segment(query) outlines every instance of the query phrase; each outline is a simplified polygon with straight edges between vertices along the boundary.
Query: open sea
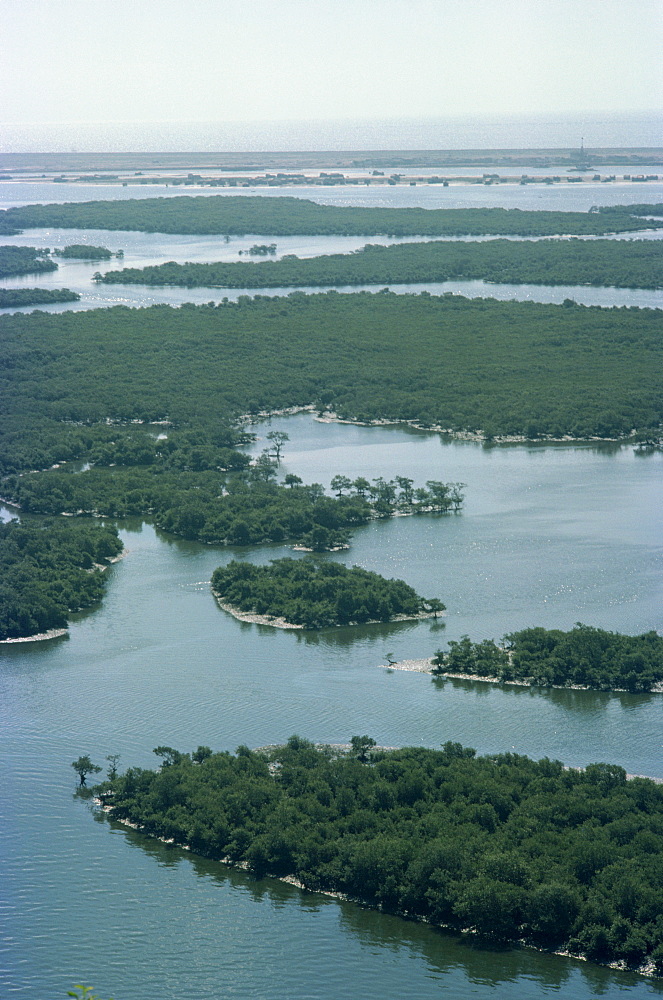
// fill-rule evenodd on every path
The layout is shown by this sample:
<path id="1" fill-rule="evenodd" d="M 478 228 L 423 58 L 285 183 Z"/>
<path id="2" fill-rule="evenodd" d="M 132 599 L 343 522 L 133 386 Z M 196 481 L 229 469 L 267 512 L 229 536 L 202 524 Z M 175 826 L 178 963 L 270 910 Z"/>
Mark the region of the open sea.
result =
<path id="1" fill-rule="evenodd" d="M 524 148 L 531 149 L 579 147 L 583 139 L 585 147 L 655 147 L 663 144 L 663 115 L 650 112 L 607 112 L 602 114 L 594 111 L 586 113 L 515 116 L 442 116 L 438 118 L 400 118 L 381 120 L 346 119 L 231 122 L 195 121 L 60 123 L 0 124 L 0 153 L 42 152 L 215 151 L 257 152 L 262 151 L 486 149 Z"/>

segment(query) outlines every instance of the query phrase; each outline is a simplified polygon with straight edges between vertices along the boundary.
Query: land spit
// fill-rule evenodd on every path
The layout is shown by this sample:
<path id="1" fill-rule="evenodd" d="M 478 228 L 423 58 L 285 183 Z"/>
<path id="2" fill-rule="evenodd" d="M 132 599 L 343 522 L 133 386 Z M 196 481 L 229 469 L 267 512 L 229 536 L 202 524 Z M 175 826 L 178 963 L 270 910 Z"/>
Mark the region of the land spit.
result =
<path id="1" fill-rule="evenodd" d="M 550 688 L 558 690 L 577 690 L 581 691 L 596 690 L 585 685 L 539 685 L 534 678 L 504 679 L 494 676 L 481 676 L 476 674 L 442 671 L 435 670 L 432 658 L 423 658 L 421 659 L 410 659 L 378 665 L 381 669 L 398 670 L 425 673 L 442 680 L 453 679 L 512 686 Z M 654 684 L 648 693 L 663 693 L 663 681 Z M 624 689 L 608 689 L 608 691 L 616 693 L 629 693 Z"/>

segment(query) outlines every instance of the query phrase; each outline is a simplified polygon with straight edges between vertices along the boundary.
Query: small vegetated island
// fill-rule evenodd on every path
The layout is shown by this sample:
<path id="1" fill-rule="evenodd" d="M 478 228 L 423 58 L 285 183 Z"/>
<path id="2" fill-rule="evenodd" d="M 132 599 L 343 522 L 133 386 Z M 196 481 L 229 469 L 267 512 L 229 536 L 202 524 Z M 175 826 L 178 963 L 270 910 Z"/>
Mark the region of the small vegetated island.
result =
<path id="1" fill-rule="evenodd" d="M 81 523 L 48 520 L 37 524 L 14 521 L 0 525 L 0 641 L 33 636 L 66 629 L 70 613 L 92 606 L 100 601 L 104 591 L 103 570 L 123 549 L 116 529 Z"/>
<path id="2" fill-rule="evenodd" d="M 4 245 L 0 247 L 0 278 L 10 277 L 27 274 L 52 272 L 58 268 L 58 264 L 50 259 L 48 248 L 38 249 L 32 247 Z"/>
<path id="3" fill-rule="evenodd" d="M 650 691 L 660 687 L 663 680 L 663 638 L 653 631 L 637 636 L 629 636 L 578 623 L 571 631 L 549 630 L 539 627 L 526 629 L 505 635 L 500 645 L 489 639 L 474 644 L 466 635 L 458 641 L 450 640 L 448 652 L 439 649 L 431 661 L 433 675 L 456 675 L 504 681 L 518 681 L 537 686 L 579 687 L 600 690 Z"/>
<path id="4" fill-rule="evenodd" d="M 388 579 L 356 566 L 349 568 L 334 562 L 325 562 L 312 558 L 299 559 L 283 558 L 271 561 L 266 567 L 234 560 L 225 567 L 219 567 L 212 576 L 212 589 L 222 606 L 240 618 L 257 619 L 262 623 L 279 627 L 301 627 L 309 629 L 343 625 L 411 619 L 436 615 L 445 609 L 438 599 L 425 600 L 402 580 Z"/>
<path id="5" fill-rule="evenodd" d="M 98 261 L 105 260 L 109 260 L 115 256 L 123 257 L 125 252 L 121 251 L 114 253 L 105 247 L 85 244 L 66 245 L 63 249 L 53 249 L 53 255 L 61 257 L 64 259 L 77 259 Z"/>
<path id="6" fill-rule="evenodd" d="M 590 212 L 535 211 L 495 208 L 449 209 L 354 207 L 321 205 L 309 200 L 291 197 L 231 196 L 224 195 L 141 199 L 23 206 L 0 211 L 0 233 L 13 234 L 25 229 L 41 227 L 119 230 L 189 234 L 244 235 L 248 234 L 293 235 L 450 235 L 599 235 L 657 228 L 661 221 L 646 216 L 661 214 L 660 206 L 648 205 L 607 207 Z"/>
<path id="7" fill-rule="evenodd" d="M 663 244 L 656 240 L 583 240 L 576 238 L 538 241 L 492 240 L 481 242 L 432 242 L 385 246 L 371 244 L 356 252 L 304 258 L 288 255 L 279 260 L 256 263 L 168 263 L 142 268 L 128 268 L 95 275 L 95 280 L 105 283 L 250 288 L 432 282 L 481 279 L 492 282 L 656 288 L 663 286 Z"/>
<path id="8" fill-rule="evenodd" d="M 441 750 L 417 748 L 383 751 L 369 737 L 354 737 L 350 752 L 318 747 L 295 735 L 282 747 L 260 752 L 240 746 L 235 755 L 201 746 L 190 756 L 165 745 L 155 749 L 163 764 L 157 771 L 133 767 L 96 788 L 112 819 L 133 823 L 144 833 L 187 847 L 199 854 L 243 866 L 257 876 L 287 877 L 308 890 L 339 892 L 379 908 L 500 942 L 521 942 L 541 948 L 566 951 L 599 962 L 619 961 L 644 971 L 663 974 L 663 858 L 659 849 L 663 818 L 663 787 L 646 778 L 628 779 L 619 765 L 598 763 L 577 771 L 547 758 L 537 761 L 513 753 L 477 757 L 474 750 L 448 741 Z"/>
<path id="9" fill-rule="evenodd" d="M 75 301 L 81 300 L 80 294 L 66 288 L 62 289 L 28 288 L 0 288 L 0 308 L 18 308 L 27 306 Z"/>

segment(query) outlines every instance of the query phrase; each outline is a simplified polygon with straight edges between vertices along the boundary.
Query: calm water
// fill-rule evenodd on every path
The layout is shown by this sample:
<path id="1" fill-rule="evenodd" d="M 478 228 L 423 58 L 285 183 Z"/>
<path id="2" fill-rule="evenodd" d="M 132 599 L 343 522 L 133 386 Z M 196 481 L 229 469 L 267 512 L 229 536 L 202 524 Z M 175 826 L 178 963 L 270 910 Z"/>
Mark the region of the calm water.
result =
<path id="1" fill-rule="evenodd" d="M 35 229 L 16 236 L 0 238 L 4 244 L 56 248 L 79 243 L 105 246 L 114 251 L 122 249 L 125 257 L 101 263 L 58 259 L 58 270 L 41 275 L 29 275 L 0 279 L 0 287 L 68 288 L 82 295 L 78 302 L 4 309 L 0 313 L 29 312 L 36 308 L 49 312 L 77 311 L 117 305 L 139 307 L 162 303 L 176 306 L 186 302 L 205 303 L 247 294 L 288 295 L 294 288 L 247 289 L 193 288 L 97 284 L 91 279 L 95 272 L 156 265 L 173 260 L 180 262 L 238 261 L 247 259 L 242 256 L 256 240 L 277 242 L 277 258 L 291 253 L 303 258 L 335 253 L 348 253 L 364 246 L 367 242 L 383 244 L 416 242 L 417 238 L 314 236 L 268 237 L 251 235 L 231 238 L 228 243 L 220 236 L 192 236 L 71 229 L 61 230 Z M 663 294 L 660 290 L 624 289 L 575 285 L 560 286 L 500 284 L 455 280 L 414 284 L 389 283 L 392 290 L 399 293 L 427 290 L 433 294 L 455 293 L 466 296 L 557 303 L 569 298 L 585 305 L 663 308 Z M 342 292 L 365 290 L 377 291 L 382 285 L 336 286 Z M 642 234 L 645 239 L 663 239 L 663 228 Z M 298 290 L 306 292 L 320 291 L 316 286 L 306 286 Z"/>
<path id="2" fill-rule="evenodd" d="M 443 116 L 432 118 L 309 120 L 226 122 L 129 122 L 4 124 L 1 150 L 5 152 L 81 150 L 98 151 L 191 151 L 352 150 L 554 148 L 578 148 L 582 135 L 588 147 L 654 147 L 660 145 L 661 117 L 654 112 L 588 112 L 538 115 Z"/>
<path id="3" fill-rule="evenodd" d="M 11 245 L 62 247 L 72 243 L 88 243 L 124 251 L 124 259 L 101 263 L 59 260 L 59 270 L 47 274 L 0 279 L 0 287 L 69 288 L 81 294 L 81 301 L 35 307 L 47 312 L 75 311 L 118 305 L 138 307 L 161 303 L 177 306 L 184 302 L 204 303 L 249 294 L 287 295 L 293 288 L 266 289 L 162 288 L 133 285 L 96 286 L 91 277 L 96 272 L 131 267 L 145 267 L 173 260 L 180 262 L 236 261 L 257 239 L 277 242 L 278 256 L 290 254 L 306 257 L 357 250 L 368 242 L 385 244 L 416 241 L 416 237 L 398 240 L 387 237 L 255 236 L 234 237 L 228 242 L 217 236 L 192 236 L 70 229 L 34 229 L 13 237 L 0 237 L 1 242 Z M 615 185 L 586 184 L 562 188 L 457 186 L 446 189 L 435 186 L 356 189 L 308 187 L 281 189 L 250 188 L 221 192 L 226 195 L 299 196 L 326 204 L 396 207 L 518 207 L 522 209 L 586 210 L 595 204 L 626 204 L 663 201 L 663 183 L 633 185 L 622 183 Z M 558 303 L 569 297 L 584 305 L 662 308 L 663 292 L 650 290 L 556 286 L 491 284 L 480 281 L 452 281 L 414 285 L 390 284 L 395 292 L 427 290 L 434 294 L 454 293 L 466 296 Z M 0 208 L 36 203 L 220 193 L 218 189 L 188 189 L 145 186 L 130 187 L 0 181 Z M 662 239 L 663 228 L 645 233 L 622 234 L 621 238 Z M 382 286 L 339 286 L 339 291 L 377 290 Z M 1 309 L 0 313 L 33 311 L 32 306 L 21 309 Z M 313 285 L 299 290 L 318 291 Z"/>
<path id="4" fill-rule="evenodd" d="M 108 593 L 100 609 L 77 617 L 68 637 L 39 644 L 0 646 L 4 861 L 3 942 L 0 946 L 0 996 L 51 999 L 81 980 L 120 1000 L 222 1000 L 229 998 L 314 1000 L 510 996 L 520 998 L 660 995 L 663 988 L 642 978 L 535 952 L 478 950 L 434 930 L 299 891 L 270 880 L 259 882 L 109 824 L 75 797 L 70 761 L 85 752 L 101 763 L 106 753 L 122 753 L 122 766 L 154 764 L 151 748 L 163 742 L 187 751 L 204 742 L 218 749 L 280 741 L 294 732 L 315 740 L 338 742 L 366 732 L 382 743 L 436 746 L 450 738 L 489 752 L 512 750 L 581 765 L 598 759 L 619 762 L 631 772 L 661 776 L 661 696 L 530 690 L 467 682 L 433 683 L 428 676 L 379 669 L 386 657 L 422 657 L 466 631 L 477 639 L 532 624 L 568 628 L 576 621 L 632 632 L 661 626 L 661 455 L 637 456 L 629 447 L 480 447 L 398 428 L 365 428 L 317 422 L 305 414 L 254 427 L 261 438 L 272 428 L 289 433 L 282 469 L 325 484 L 332 474 L 459 480 L 468 484 L 466 506 L 460 515 L 399 518 L 357 530 L 351 551 L 331 557 L 404 578 L 421 592 L 447 603 L 446 627 L 428 621 L 294 634 L 240 623 L 216 607 L 207 584 L 213 568 L 235 556 L 262 562 L 289 552 L 278 546 L 230 551 L 172 539 L 137 521 L 120 525 L 129 555 L 109 571 Z"/>
<path id="5" fill-rule="evenodd" d="M 595 205 L 659 204 L 663 198 L 663 182 L 634 183 L 621 181 L 608 184 L 590 182 L 572 185 L 491 185 L 451 184 L 448 188 L 438 185 L 355 187 L 342 186 L 325 188 L 315 185 L 290 186 L 281 188 L 249 187 L 225 189 L 192 186 L 185 189 L 160 185 L 112 185 L 76 183 L 57 184 L 47 181 L 0 181 L 0 209 L 36 203 L 64 203 L 97 200 L 122 200 L 140 198 L 196 196 L 228 196 L 295 197 L 306 198 L 318 203 L 367 207 L 410 207 L 443 208 L 498 207 L 538 210 L 585 211 Z M 663 168 L 653 167 L 651 172 L 662 176 Z"/>

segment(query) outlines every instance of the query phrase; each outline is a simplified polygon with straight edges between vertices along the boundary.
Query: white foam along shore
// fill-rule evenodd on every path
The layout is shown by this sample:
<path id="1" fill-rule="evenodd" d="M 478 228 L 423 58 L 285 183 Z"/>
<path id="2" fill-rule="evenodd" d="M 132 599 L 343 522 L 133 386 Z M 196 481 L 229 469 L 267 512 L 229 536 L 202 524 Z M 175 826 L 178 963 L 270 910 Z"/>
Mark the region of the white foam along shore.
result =
<path id="1" fill-rule="evenodd" d="M 292 623 L 281 617 L 262 615 L 251 612 L 244 612 L 223 601 L 218 592 L 211 590 L 220 608 L 229 613 L 239 620 L 245 622 L 264 625 L 284 629 L 305 629 L 304 625 Z M 386 624 L 423 619 L 440 616 L 440 612 L 422 612 L 416 615 L 396 615 L 387 622 L 380 620 L 369 620 L 365 622 L 332 625 L 324 627 L 345 627 L 357 624 L 365 625 L 376 624 Z"/>
<path id="2" fill-rule="evenodd" d="M 495 684 L 526 687 L 535 687 L 550 688 L 558 690 L 597 690 L 584 685 L 537 685 L 533 679 L 512 679 L 508 680 L 493 676 L 481 676 L 474 674 L 442 671 L 438 672 L 434 669 L 432 658 L 425 658 L 421 659 L 410 659 L 391 663 L 379 664 L 379 668 L 424 673 L 443 679 L 456 679 Z M 648 693 L 663 693 L 663 682 L 655 683 Z M 608 689 L 607 692 L 626 693 L 626 689 Z"/>
<path id="3" fill-rule="evenodd" d="M 34 634 L 30 636 L 10 638 L 0 640 L 0 644 L 8 644 L 32 642 L 41 641 L 56 638 L 68 634 L 68 628 L 61 628 L 57 629 L 52 629 L 42 633 Z"/>

